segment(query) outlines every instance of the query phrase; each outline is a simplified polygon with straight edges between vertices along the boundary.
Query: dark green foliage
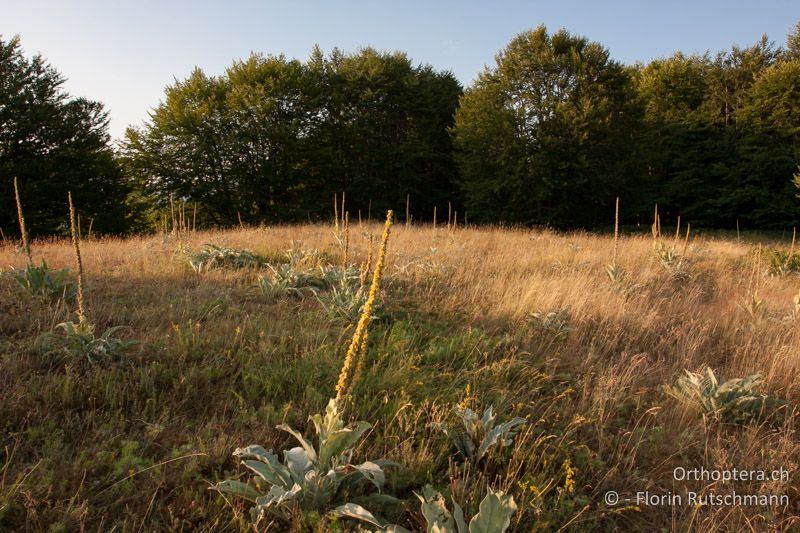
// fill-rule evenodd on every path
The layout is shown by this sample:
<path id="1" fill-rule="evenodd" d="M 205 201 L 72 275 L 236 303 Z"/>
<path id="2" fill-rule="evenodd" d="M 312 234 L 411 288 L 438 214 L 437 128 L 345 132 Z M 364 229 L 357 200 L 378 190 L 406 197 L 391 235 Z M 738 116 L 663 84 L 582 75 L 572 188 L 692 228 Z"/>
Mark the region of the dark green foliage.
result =
<path id="1" fill-rule="evenodd" d="M 676 219 L 677 214 L 701 226 L 734 227 L 738 218 L 743 227 L 779 228 L 800 221 L 800 204 L 794 197 L 792 178 L 800 158 L 797 141 L 800 130 L 800 87 L 797 82 L 800 71 L 800 62 L 783 58 L 782 53 L 764 38 L 753 46 L 746 48 L 735 47 L 712 58 L 708 55 L 687 57 L 680 53 L 666 59 L 659 59 L 640 69 L 636 76 L 638 91 L 646 109 L 642 156 L 648 170 L 644 178 L 653 194 L 651 200 L 664 207 L 664 218 Z"/>
<path id="2" fill-rule="evenodd" d="M 152 194 L 162 206 L 168 205 L 170 195 L 200 204 L 199 222 L 231 225 L 240 216 L 245 223 L 328 218 L 334 193 L 346 190 L 347 209 L 367 215 L 370 206 L 379 212 L 387 208 L 401 208 L 408 193 L 414 198 L 416 212 L 432 212 L 434 203 L 444 204 L 453 194 L 454 167 L 447 131 L 462 88 L 451 74 L 436 72 L 428 66 L 416 66 L 402 53 L 380 53 L 369 47 L 349 56 L 335 50 L 326 58 L 317 47 L 307 63 L 281 57 L 254 55 L 231 66 L 223 76 L 211 77 L 198 70 L 167 89 L 166 100 L 153 111 L 152 120 L 141 129 L 129 129 L 124 151 L 127 168 L 147 194 Z"/>
<path id="3" fill-rule="evenodd" d="M 70 189 L 82 204 L 82 224 L 87 228 L 92 221 L 93 232 L 118 233 L 126 229 L 127 218 L 125 202 L 127 191 L 120 168 L 109 145 L 107 114 L 100 103 L 80 98 L 72 98 L 62 90 L 64 77 L 37 55 L 29 59 L 22 54 L 19 37 L 6 41 L 0 40 L 0 226 L 7 234 L 17 227 L 12 181 L 17 175 L 29 229 L 32 234 L 45 234 L 63 231 L 66 211 L 63 200 Z"/>
<path id="4" fill-rule="evenodd" d="M 498 55 L 495 67 L 486 70 L 463 96 L 453 132 L 466 203 L 476 219 L 571 226 L 589 225 L 608 220 L 616 196 L 635 185 L 636 179 L 630 168 L 635 162 L 635 143 L 639 112 L 629 74 L 622 65 L 610 59 L 608 51 L 599 44 L 561 30 L 551 35 L 543 26 L 519 35 Z"/>
<path id="5" fill-rule="evenodd" d="M 674 222 L 678 215 L 696 226 L 734 227 L 738 218 L 744 227 L 779 228 L 800 222 L 800 202 L 796 200 L 797 171 L 800 153 L 800 62 L 797 56 L 797 34 L 790 35 L 787 52 L 775 47 L 765 38 L 749 48 L 734 47 L 713 57 L 676 55 L 627 69 L 610 59 L 606 50 L 599 44 L 561 30 L 551 35 L 541 27 L 518 35 L 462 97 L 453 131 L 464 199 L 475 220 L 500 221 L 592 227 L 610 220 L 615 196 L 622 196 L 623 221 L 649 223 L 653 203 L 659 203 L 663 223 Z"/>
<path id="6" fill-rule="evenodd" d="M 333 195 L 345 191 L 351 217 L 392 209 L 404 213 L 407 196 L 414 219 L 430 220 L 436 205 L 442 218 L 448 203 L 471 221 L 553 225 L 560 227 L 594 227 L 610 224 L 616 196 L 621 198 L 623 224 L 650 224 L 654 202 L 666 227 L 679 217 L 699 227 L 786 228 L 800 223 L 800 61 L 800 25 L 780 48 L 764 38 L 753 45 L 713 54 L 687 56 L 679 52 L 643 65 L 623 66 L 600 44 L 562 29 L 550 34 L 543 26 L 517 35 L 465 93 L 452 73 L 414 64 L 403 52 L 385 53 L 368 47 L 349 54 L 334 48 L 327 56 L 316 46 L 307 61 L 255 54 L 230 66 L 221 76 L 210 76 L 199 69 L 170 87 L 144 127 L 129 129 L 118 158 L 109 147 L 106 115 L 99 103 L 70 98 L 60 89 L 64 79 L 39 57 L 23 58 L 16 38 L 0 45 L 0 190 L 10 191 L 12 177 L 18 176 L 32 233 L 63 232 L 64 210 L 59 201 L 70 188 L 81 200 L 84 232 L 92 222 L 95 234 L 160 228 L 172 200 L 190 209 L 199 227 L 328 219 Z M 15 228 L 13 195 L 0 193 L 0 226 L 8 235 Z"/>

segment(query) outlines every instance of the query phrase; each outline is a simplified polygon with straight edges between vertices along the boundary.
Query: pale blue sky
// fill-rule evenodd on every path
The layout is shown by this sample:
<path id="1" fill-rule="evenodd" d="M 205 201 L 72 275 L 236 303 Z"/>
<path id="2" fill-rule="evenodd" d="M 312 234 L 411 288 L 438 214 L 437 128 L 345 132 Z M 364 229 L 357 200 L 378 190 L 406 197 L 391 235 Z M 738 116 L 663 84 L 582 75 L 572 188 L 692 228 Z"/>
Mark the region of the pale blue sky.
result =
<path id="1" fill-rule="evenodd" d="M 646 0 L 600 1 L 415 1 L 391 2 L 368 1 L 293 1 L 289 2 L 230 0 L 226 2 L 130 0 L 126 2 L 83 0 L 66 1 L 3 0 L 0 9 L 0 32 L 4 40 L 20 33 L 26 54 L 40 52 L 69 79 L 65 87 L 72 93 L 102 101 L 110 112 L 112 137 L 121 137 L 129 124 L 139 124 L 147 118 L 147 112 L 162 99 L 164 87 L 199 66 L 210 74 L 220 74 L 233 60 L 248 56 L 253 51 L 305 59 L 316 42 L 327 52 L 335 45 L 350 52 L 368 44 L 384 50 L 405 50 L 416 63 L 428 63 L 439 69 L 450 70 L 467 86 L 515 34 L 543 23 L 552 31 L 562 27 L 605 44 L 615 59 L 628 63 L 666 56 L 679 49 L 687 53 L 724 50 L 734 43 L 748 46 L 765 33 L 779 45 L 800 18 L 799 0 L 723 1 L 650 1 Z"/>

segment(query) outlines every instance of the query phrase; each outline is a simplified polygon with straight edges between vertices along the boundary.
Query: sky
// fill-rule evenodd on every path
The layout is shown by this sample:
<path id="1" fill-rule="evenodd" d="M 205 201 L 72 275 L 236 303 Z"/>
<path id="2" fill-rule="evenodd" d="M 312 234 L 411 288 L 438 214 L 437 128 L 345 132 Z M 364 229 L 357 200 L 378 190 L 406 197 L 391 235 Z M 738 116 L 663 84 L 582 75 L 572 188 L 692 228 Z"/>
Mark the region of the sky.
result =
<path id="1" fill-rule="evenodd" d="M 111 138 L 120 139 L 129 125 L 140 126 L 163 98 L 165 87 L 187 76 L 196 65 L 211 75 L 222 74 L 229 64 L 254 52 L 306 59 L 317 42 L 327 53 L 335 46 L 350 52 L 369 45 L 386 51 L 404 50 L 415 63 L 429 64 L 438 69 L 451 71 L 467 87 L 484 67 L 493 64 L 495 56 L 516 34 L 544 23 L 553 32 L 561 27 L 607 46 L 613 58 L 626 63 L 645 62 L 680 50 L 686 53 L 718 52 L 736 44 L 749 46 L 765 34 L 778 44 L 784 44 L 786 36 L 800 19 L 799 0 L 723 1 L 712 0 L 530 1 L 349 1 L 279 1 L 229 0 L 225 2 L 169 0 L 107 1 L 85 0 L 0 0 L 0 39 L 5 41 L 20 34 L 25 55 L 39 53 L 67 78 L 65 89 L 71 94 L 103 102 L 109 112 Z"/>

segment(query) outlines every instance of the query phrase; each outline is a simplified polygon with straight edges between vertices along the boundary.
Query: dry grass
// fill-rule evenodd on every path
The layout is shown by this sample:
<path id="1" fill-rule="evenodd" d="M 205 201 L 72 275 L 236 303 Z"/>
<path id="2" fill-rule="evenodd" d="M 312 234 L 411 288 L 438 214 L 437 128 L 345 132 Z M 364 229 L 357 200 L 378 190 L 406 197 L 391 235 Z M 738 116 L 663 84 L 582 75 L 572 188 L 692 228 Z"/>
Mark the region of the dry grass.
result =
<path id="1" fill-rule="evenodd" d="M 352 417 L 374 424 L 358 454 L 396 460 L 404 466 L 389 472 L 387 491 L 409 501 L 426 481 L 454 492 L 469 513 L 488 484 L 512 492 L 519 506 L 513 529 L 551 531 L 566 525 L 575 530 L 790 530 L 800 527 L 797 418 L 791 407 L 800 403 L 800 323 L 786 319 L 800 285 L 799 276 L 761 277 L 759 295 L 766 303 L 762 313 L 752 318 L 737 305 L 747 294 L 753 261 L 750 247 L 733 241 L 692 238 L 683 257 L 689 278 L 672 278 L 654 257 L 651 236 L 622 236 L 616 246 L 617 263 L 626 274 L 621 284 L 610 283 L 604 269 L 616 249 L 613 237 L 493 228 L 433 229 L 412 225 L 395 231 L 388 250 L 383 301 L 388 317 L 373 324 L 362 382 L 354 393 Z M 218 270 L 195 275 L 168 236 L 85 241 L 80 249 L 89 284 L 85 302 L 99 330 L 123 323 L 141 343 L 123 362 L 89 367 L 35 351 L 36 337 L 75 315 L 72 308 L 26 298 L 6 275 L 0 282 L 0 529 L 42 530 L 52 526 L 68 530 L 237 530 L 247 522 L 207 487 L 236 469 L 231 450 L 254 441 L 282 450 L 289 441 L 273 427 L 283 421 L 304 429 L 308 414 L 319 412 L 331 395 L 351 331 L 328 321 L 314 298 L 266 301 L 255 287 L 256 270 Z M 781 417 L 745 426 L 726 426 L 701 417 L 661 391 L 685 369 L 697 371 L 706 364 L 724 378 L 763 373 L 768 393 L 789 403 Z M 470 470 L 458 466 L 446 439 L 431 425 L 448 417 L 449 406 L 463 400 L 478 408 L 492 403 L 503 418 L 528 417 L 512 449 Z M 309 225 L 186 234 L 181 245 L 194 251 L 206 242 L 249 250 L 276 262 L 288 248 L 318 249 L 339 264 L 343 257 L 330 226 Z M 681 493 L 688 490 L 789 495 L 789 507 L 605 505 L 602 497 L 610 489 L 630 498 L 640 491 Z M 677 466 L 791 471 L 789 481 L 722 483 L 674 481 L 672 472 Z M 33 261 L 43 256 L 52 269 L 73 264 L 68 240 L 32 242 Z M 529 314 L 535 312 L 563 311 L 571 329 L 558 337 L 529 325 Z M 366 260 L 369 234 L 381 232 L 377 224 L 350 227 L 349 260 L 356 265 Z M 423 525 L 416 506 L 410 505 L 388 516 L 412 529 Z M 28 259 L 8 246 L 0 250 L 1 267 L 23 267 Z M 342 526 L 300 517 L 293 527 L 323 530 Z M 567 470 L 573 470 L 574 488 L 567 483 Z"/>

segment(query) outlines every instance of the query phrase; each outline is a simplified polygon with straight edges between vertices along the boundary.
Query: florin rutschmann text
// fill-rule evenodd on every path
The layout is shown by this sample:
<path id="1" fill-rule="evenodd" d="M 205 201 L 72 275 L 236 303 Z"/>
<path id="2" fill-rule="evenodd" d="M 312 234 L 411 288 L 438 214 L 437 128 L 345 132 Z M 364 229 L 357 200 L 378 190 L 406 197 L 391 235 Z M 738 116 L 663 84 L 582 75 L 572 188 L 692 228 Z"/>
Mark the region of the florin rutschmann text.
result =
<path id="1" fill-rule="evenodd" d="M 662 492 L 650 491 L 638 491 L 629 496 L 620 495 L 617 491 L 610 490 L 605 493 L 604 500 L 607 505 L 615 506 L 621 503 L 629 505 L 644 506 L 681 506 L 685 505 L 696 506 L 785 506 L 789 504 L 789 498 L 787 494 L 745 493 L 734 490 L 726 491 L 689 491 L 680 493 L 669 491 Z M 725 469 L 688 468 L 678 467 L 673 470 L 673 480 L 680 482 L 705 482 L 714 483 L 745 482 L 788 482 L 790 475 L 789 471 L 781 467 L 775 470 Z"/>

